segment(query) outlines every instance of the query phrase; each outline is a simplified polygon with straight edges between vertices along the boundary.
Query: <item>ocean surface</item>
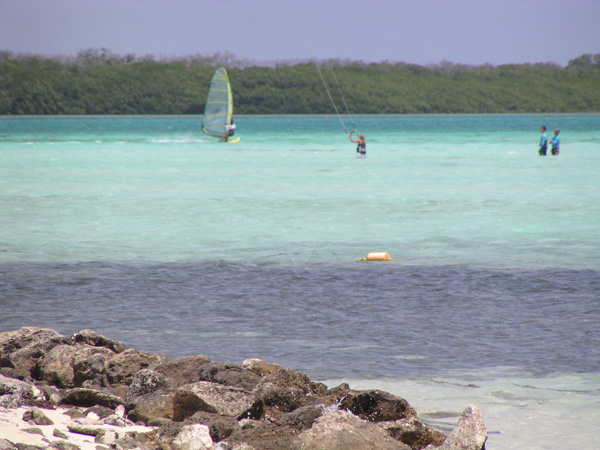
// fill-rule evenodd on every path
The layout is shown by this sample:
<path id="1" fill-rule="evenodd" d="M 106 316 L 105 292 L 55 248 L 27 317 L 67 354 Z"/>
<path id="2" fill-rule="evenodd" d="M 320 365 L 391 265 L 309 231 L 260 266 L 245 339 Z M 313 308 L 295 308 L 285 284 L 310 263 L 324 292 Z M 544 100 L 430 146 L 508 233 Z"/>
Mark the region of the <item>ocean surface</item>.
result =
<path id="1" fill-rule="evenodd" d="M 424 421 L 448 433 L 467 404 L 480 405 L 489 433 L 486 449 L 600 449 L 600 115 L 445 115 L 439 116 L 344 116 L 346 127 L 356 126 L 367 138 L 367 157 L 359 159 L 337 116 L 236 116 L 238 143 L 219 143 L 201 133 L 199 116 L 101 117 L 0 117 L 0 332 L 27 326 L 49 327 L 67 335 L 88 328 L 143 351 L 163 353 L 173 359 L 198 353 L 235 364 L 254 357 L 295 369 L 331 386 L 347 381 L 355 389 L 379 388 L 406 398 Z M 537 153 L 540 125 L 561 129 L 561 155 L 540 157 Z M 388 252 L 394 261 L 362 262 L 369 252 Z"/>

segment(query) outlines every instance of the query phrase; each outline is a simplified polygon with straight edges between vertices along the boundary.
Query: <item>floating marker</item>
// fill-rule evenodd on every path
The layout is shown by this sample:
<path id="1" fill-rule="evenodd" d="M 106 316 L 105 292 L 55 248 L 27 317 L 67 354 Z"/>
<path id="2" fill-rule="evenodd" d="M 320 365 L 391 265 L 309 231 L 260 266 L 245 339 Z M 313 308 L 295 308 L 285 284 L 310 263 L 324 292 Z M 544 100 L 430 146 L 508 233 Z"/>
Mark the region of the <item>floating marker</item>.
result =
<path id="1" fill-rule="evenodd" d="M 357 261 L 403 261 L 405 260 L 399 259 L 393 259 L 391 258 L 389 253 L 385 252 L 372 252 L 368 254 L 366 258 L 358 258 Z"/>
<path id="2" fill-rule="evenodd" d="M 385 252 L 372 252 L 367 255 L 366 261 L 390 261 L 391 259 L 389 253 Z"/>

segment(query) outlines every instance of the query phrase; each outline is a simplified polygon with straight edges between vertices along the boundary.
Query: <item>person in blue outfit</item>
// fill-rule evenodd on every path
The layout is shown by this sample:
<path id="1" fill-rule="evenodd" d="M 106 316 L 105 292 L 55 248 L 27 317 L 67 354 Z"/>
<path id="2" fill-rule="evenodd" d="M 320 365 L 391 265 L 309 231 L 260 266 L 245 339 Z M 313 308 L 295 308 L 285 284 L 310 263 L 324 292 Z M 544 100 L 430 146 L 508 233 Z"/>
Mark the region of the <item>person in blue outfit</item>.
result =
<path id="1" fill-rule="evenodd" d="M 560 149 L 560 139 L 559 135 L 560 131 L 557 127 L 554 131 L 554 136 L 550 142 L 551 144 L 551 154 L 554 155 L 559 155 Z"/>
<path id="2" fill-rule="evenodd" d="M 540 156 L 546 156 L 547 153 L 548 141 L 546 133 L 546 128 L 545 126 L 541 126 L 540 130 L 542 134 L 541 135 L 539 150 L 538 152 Z"/>

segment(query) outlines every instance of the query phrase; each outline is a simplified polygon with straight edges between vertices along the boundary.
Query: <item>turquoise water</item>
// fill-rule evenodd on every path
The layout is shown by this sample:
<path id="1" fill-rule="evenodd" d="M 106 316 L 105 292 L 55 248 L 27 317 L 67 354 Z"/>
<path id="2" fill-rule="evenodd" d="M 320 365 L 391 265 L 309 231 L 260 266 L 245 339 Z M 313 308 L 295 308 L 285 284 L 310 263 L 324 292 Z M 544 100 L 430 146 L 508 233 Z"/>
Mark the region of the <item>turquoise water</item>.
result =
<path id="1" fill-rule="evenodd" d="M 239 144 L 218 143 L 200 132 L 200 117 L 0 117 L 0 332 L 27 326 L 45 326 L 69 335 L 87 327 L 144 351 L 161 352 L 173 358 L 198 353 L 231 362 L 257 357 L 289 367 L 331 384 L 348 381 L 355 388 L 379 387 L 404 397 L 432 424 L 448 430 L 468 403 L 481 405 L 490 433 L 487 449 L 549 449 L 594 448 L 598 438 L 590 432 L 600 419 L 600 115 L 488 115 L 482 116 L 360 116 L 353 119 L 367 138 L 367 158 L 358 159 L 336 116 L 236 116 Z M 562 128 L 560 156 L 537 156 L 540 125 Z M 397 261 L 370 263 L 356 261 L 374 251 L 388 251 Z"/>
<path id="2" fill-rule="evenodd" d="M 221 145 L 198 132 L 199 117 L 101 118 L 4 118 L 0 119 L 2 183 L 2 259 L 6 261 L 39 260 L 92 261 L 97 260 L 184 261 L 222 258 L 229 261 L 309 263 L 353 261 L 371 251 L 387 251 L 394 257 L 420 264 L 468 264 L 504 268 L 559 267 L 598 268 L 600 264 L 600 206 L 598 201 L 600 156 L 600 116 L 479 116 L 393 117 L 356 117 L 368 138 L 368 158 L 354 159 L 354 146 L 346 138 L 336 117 L 238 117 L 241 143 Z M 557 157 L 536 157 L 539 123 L 562 126 L 562 154 Z"/>

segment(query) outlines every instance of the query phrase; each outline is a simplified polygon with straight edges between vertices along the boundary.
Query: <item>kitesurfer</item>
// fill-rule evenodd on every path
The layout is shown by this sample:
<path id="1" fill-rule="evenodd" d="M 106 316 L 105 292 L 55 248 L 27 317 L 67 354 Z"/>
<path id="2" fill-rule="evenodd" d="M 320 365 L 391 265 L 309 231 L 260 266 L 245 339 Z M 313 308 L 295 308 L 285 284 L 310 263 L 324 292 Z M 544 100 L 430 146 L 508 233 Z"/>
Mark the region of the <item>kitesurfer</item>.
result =
<path id="1" fill-rule="evenodd" d="M 351 133 L 347 134 L 352 143 L 357 143 L 357 150 L 356 150 L 358 154 L 357 156 L 361 156 L 362 157 L 366 156 L 366 138 L 364 134 L 360 134 L 356 129 L 352 130 L 355 132 L 358 138 L 359 139 L 353 139 Z"/>

